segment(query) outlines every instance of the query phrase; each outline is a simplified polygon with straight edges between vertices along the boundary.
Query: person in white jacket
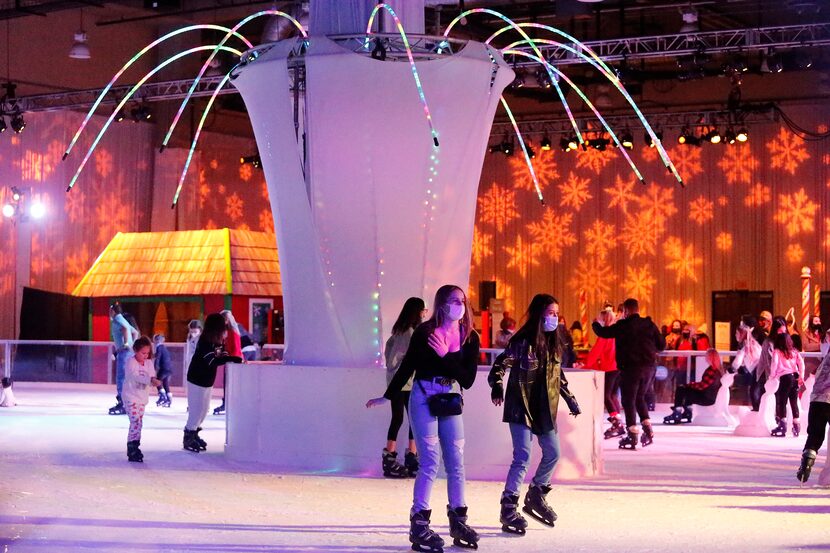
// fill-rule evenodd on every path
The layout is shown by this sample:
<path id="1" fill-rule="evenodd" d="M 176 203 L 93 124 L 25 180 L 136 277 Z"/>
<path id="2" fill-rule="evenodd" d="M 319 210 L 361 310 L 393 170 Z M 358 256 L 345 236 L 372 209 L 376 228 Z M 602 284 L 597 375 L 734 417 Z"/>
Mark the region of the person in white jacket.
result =
<path id="1" fill-rule="evenodd" d="M 800 432 L 798 392 L 800 384 L 803 383 L 804 363 L 802 356 L 794 346 L 791 338 L 786 328 L 782 326 L 777 333 L 773 335 L 773 347 L 771 351 L 770 374 L 770 379 L 777 379 L 779 383 L 778 389 L 775 394 L 776 400 L 776 419 L 778 426 L 771 431 L 771 435 L 781 437 L 786 436 L 787 424 L 787 403 L 789 402 L 793 416 L 792 434 L 797 437 Z"/>
<path id="2" fill-rule="evenodd" d="M 144 412 L 149 399 L 149 392 L 152 387 L 158 387 L 161 383 L 155 376 L 155 368 L 152 359 L 152 345 L 149 338 L 142 336 L 135 341 L 133 345 L 134 356 L 126 361 L 125 378 L 122 393 L 122 399 L 130 422 L 128 434 L 127 453 L 129 462 L 143 462 L 143 455 L 139 448 Z"/>

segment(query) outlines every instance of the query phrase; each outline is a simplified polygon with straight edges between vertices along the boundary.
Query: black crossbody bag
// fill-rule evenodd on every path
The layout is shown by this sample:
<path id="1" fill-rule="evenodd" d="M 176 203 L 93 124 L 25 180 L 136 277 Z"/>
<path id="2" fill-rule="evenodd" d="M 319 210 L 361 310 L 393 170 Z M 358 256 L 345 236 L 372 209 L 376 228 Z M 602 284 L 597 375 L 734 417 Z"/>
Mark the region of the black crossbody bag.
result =
<path id="1" fill-rule="evenodd" d="M 463 406 L 463 398 L 461 393 L 438 393 L 427 398 L 428 407 L 431 415 L 435 417 L 457 416 L 462 414 Z M 420 380 L 417 380 L 418 384 L 425 396 L 427 395 L 425 390 Z"/>

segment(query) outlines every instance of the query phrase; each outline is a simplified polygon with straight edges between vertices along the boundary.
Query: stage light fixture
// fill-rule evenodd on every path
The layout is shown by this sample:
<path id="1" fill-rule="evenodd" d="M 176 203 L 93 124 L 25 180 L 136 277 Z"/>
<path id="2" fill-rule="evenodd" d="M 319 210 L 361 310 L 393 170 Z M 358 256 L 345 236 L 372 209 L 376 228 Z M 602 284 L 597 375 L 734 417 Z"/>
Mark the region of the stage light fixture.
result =
<path id="1" fill-rule="evenodd" d="M 514 66 L 515 77 L 510 86 L 510 88 L 517 89 L 523 88 L 525 84 L 525 78 L 526 74 L 524 70 Z"/>
<path id="2" fill-rule="evenodd" d="M 1 115 L 0 116 L 0 133 L 4 133 L 7 129 L 7 125 L 5 119 L 6 118 Z"/>
<path id="3" fill-rule="evenodd" d="M 609 143 L 609 139 L 599 137 L 597 138 L 593 138 L 588 141 L 588 145 L 599 151 L 605 151 Z"/>
<path id="4" fill-rule="evenodd" d="M 657 147 L 653 140 L 651 136 L 648 132 L 644 132 L 644 141 L 647 146 L 651 148 Z M 654 133 L 658 140 L 662 142 L 663 136 L 663 131 L 656 131 Z"/>
<path id="5" fill-rule="evenodd" d="M 729 128 L 726 132 L 724 136 L 725 141 L 730 144 L 734 144 L 736 142 L 737 138 L 737 137 L 733 129 Z"/>
<path id="6" fill-rule="evenodd" d="M 561 137 L 559 145 L 560 145 L 560 149 L 564 152 L 568 152 L 572 149 L 569 146 L 569 139 L 564 137 Z"/>
<path id="7" fill-rule="evenodd" d="M 691 136 L 687 127 L 683 127 L 680 134 L 679 135 L 677 140 L 679 144 L 686 144 L 689 140 Z"/>
<path id="8" fill-rule="evenodd" d="M 704 137 L 707 140 L 712 144 L 719 144 L 722 140 L 722 136 L 716 128 L 713 128 L 705 134 Z"/>
<path id="9" fill-rule="evenodd" d="M 131 115 L 132 119 L 136 122 L 144 121 L 148 121 L 152 118 L 152 114 L 148 106 L 142 103 L 138 105 L 131 110 Z"/>
<path id="10" fill-rule="evenodd" d="M 548 135 L 546 133 L 541 140 L 540 145 L 541 150 L 543 150 L 547 151 L 551 150 L 551 141 Z"/>
<path id="11" fill-rule="evenodd" d="M 546 70 L 541 68 L 536 71 L 535 76 L 537 82 L 541 88 L 549 89 L 552 85 L 550 78 Z"/>
<path id="12" fill-rule="evenodd" d="M 4 217 L 9 218 L 11 218 L 15 216 L 16 210 L 14 206 L 10 204 L 5 204 L 2 209 L 2 213 Z"/>
<path id="13" fill-rule="evenodd" d="M 15 186 L 11 186 L 10 189 L 12 193 L 12 199 L 14 202 L 18 202 L 22 199 L 23 195 L 23 193 L 19 188 Z"/>
<path id="14" fill-rule="evenodd" d="M 795 57 L 797 67 L 800 69 L 808 69 L 812 67 L 813 61 L 811 55 L 807 51 L 802 51 L 797 53 Z"/>
<path id="15" fill-rule="evenodd" d="M 513 153 L 513 143 L 505 138 L 505 139 L 501 144 L 500 148 L 502 153 L 507 156 L 511 156 Z"/>
<path id="16" fill-rule="evenodd" d="M 527 144 L 526 146 L 528 157 L 533 160 L 536 156 L 536 155 L 535 151 L 530 144 Z"/>
<path id="17" fill-rule="evenodd" d="M 249 164 L 256 168 L 261 167 L 261 159 L 258 153 L 250 156 L 240 156 L 240 164 Z"/>
<path id="18" fill-rule="evenodd" d="M 775 50 L 773 47 L 768 52 L 764 60 L 769 73 L 779 73 L 783 71 L 783 65 L 781 57 Z"/>
<path id="19" fill-rule="evenodd" d="M 622 147 L 628 150 L 632 150 L 634 145 L 633 142 L 633 137 L 630 131 L 627 128 L 622 134 L 620 138 L 620 143 Z"/>
<path id="20" fill-rule="evenodd" d="M 115 118 L 115 122 L 120 122 L 124 120 L 126 116 L 126 115 L 123 109 L 121 109 L 116 113 Z"/>
<path id="21" fill-rule="evenodd" d="M 576 136 L 575 135 L 571 135 L 568 139 L 568 148 L 571 150 L 577 150 L 579 143 L 578 145 L 578 140 Z"/>
<path id="22" fill-rule="evenodd" d="M 43 203 L 35 202 L 30 205 L 29 212 L 30 216 L 34 219 L 40 219 L 44 217 L 46 212 L 46 209 Z"/>
<path id="23" fill-rule="evenodd" d="M 10 123 L 12 129 L 15 133 L 19 134 L 25 129 L 26 125 L 25 121 L 21 113 L 17 113 L 12 116 Z"/>
<path id="24" fill-rule="evenodd" d="M 747 141 L 748 139 L 748 132 L 746 128 L 742 127 L 737 131 L 736 136 L 736 140 L 739 142 L 743 143 Z"/>

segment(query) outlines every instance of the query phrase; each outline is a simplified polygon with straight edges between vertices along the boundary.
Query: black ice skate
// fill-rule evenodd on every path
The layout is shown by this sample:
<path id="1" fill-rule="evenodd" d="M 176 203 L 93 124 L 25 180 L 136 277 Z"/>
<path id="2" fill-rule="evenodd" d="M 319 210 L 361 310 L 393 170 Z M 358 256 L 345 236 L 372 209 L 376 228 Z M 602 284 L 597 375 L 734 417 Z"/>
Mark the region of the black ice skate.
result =
<path id="1" fill-rule="evenodd" d="M 415 477 L 420 467 L 417 453 L 410 451 L 406 451 L 404 459 L 404 465 L 410 477 Z"/>
<path id="2" fill-rule="evenodd" d="M 816 450 L 805 449 L 803 452 L 800 466 L 797 472 L 797 478 L 802 484 L 808 480 L 817 455 Z"/>
<path id="3" fill-rule="evenodd" d="M 406 467 L 397 462 L 397 452 L 390 452 L 384 448 L 382 455 L 382 469 L 384 477 L 391 478 L 407 478 L 409 474 Z"/>
<path id="4" fill-rule="evenodd" d="M 473 549 L 478 549 L 479 536 L 476 531 L 467 525 L 467 512 L 468 508 L 466 506 L 453 509 L 448 506 L 447 512 L 450 525 L 450 534 L 453 540 L 455 546 Z"/>
<path id="5" fill-rule="evenodd" d="M 770 433 L 771 436 L 776 437 L 782 437 L 786 436 L 787 425 L 786 424 L 786 419 L 776 418 L 777 422 L 777 427 L 773 429 Z"/>
<path id="6" fill-rule="evenodd" d="M 166 408 L 170 408 L 172 404 L 172 394 L 168 392 L 165 392 L 165 401 L 161 406 Z"/>
<path id="7" fill-rule="evenodd" d="M 628 432 L 626 436 L 622 438 L 619 442 L 619 449 L 627 449 L 636 450 L 636 447 L 639 442 L 639 430 L 636 426 L 628 427 Z"/>
<path id="8" fill-rule="evenodd" d="M 143 453 L 139 450 L 140 441 L 129 441 L 127 444 L 127 457 L 130 462 L 143 462 Z"/>
<path id="9" fill-rule="evenodd" d="M 201 451 L 206 451 L 207 447 L 207 442 L 202 439 L 198 433 L 202 431 L 202 427 L 198 427 L 195 432 L 195 441 L 198 445 Z"/>
<path id="10" fill-rule="evenodd" d="M 611 423 L 611 427 L 607 429 L 604 433 L 604 439 L 609 439 L 615 437 L 621 436 L 625 434 L 625 429 L 620 419 L 616 417 L 608 417 L 608 421 Z"/>
<path id="11" fill-rule="evenodd" d="M 538 486 L 531 484 L 525 497 L 524 506 L 522 510 L 527 514 L 546 525 L 553 527 L 558 517 L 546 500 L 546 496 L 551 490 L 551 486 Z"/>
<path id="12" fill-rule="evenodd" d="M 214 415 L 220 415 L 225 413 L 225 402 L 223 398 L 221 405 L 214 409 L 213 412 Z"/>
<path id="13" fill-rule="evenodd" d="M 641 444 L 643 448 L 653 443 L 654 434 L 653 429 L 651 424 L 643 424 L 642 429 Z"/>
<path id="14" fill-rule="evenodd" d="M 197 435 L 196 431 L 186 430 L 185 428 L 183 438 L 183 448 L 186 450 L 198 453 L 198 452 L 202 451 L 198 442 L 196 441 Z"/>
<path id="15" fill-rule="evenodd" d="M 799 436 L 801 427 L 798 419 L 794 419 L 793 421 L 792 430 L 792 434 L 795 438 Z"/>
<path id="16" fill-rule="evenodd" d="M 109 415 L 125 415 L 126 413 L 121 397 L 118 394 L 116 397 L 117 402 L 115 406 L 111 407 L 108 411 Z"/>
<path id="17" fill-rule="evenodd" d="M 526 529 L 528 525 L 527 520 L 517 511 L 518 507 L 519 495 L 503 495 L 501 499 L 501 504 L 500 521 L 502 525 L 502 530 L 506 532 L 522 535 L 526 534 Z"/>
<path id="18" fill-rule="evenodd" d="M 681 412 L 675 408 L 670 415 L 666 416 L 663 420 L 663 424 L 671 425 L 676 424 L 681 424 Z"/>
<path id="19" fill-rule="evenodd" d="M 691 423 L 693 414 L 691 408 L 686 405 L 680 415 L 680 423 Z"/>
<path id="20" fill-rule="evenodd" d="M 409 539 L 412 545 L 412 550 L 417 551 L 436 553 L 443 553 L 444 540 L 429 528 L 431 510 L 423 510 L 415 513 L 410 516 L 411 527 L 410 528 Z"/>
<path id="21" fill-rule="evenodd" d="M 159 391 L 158 394 L 158 398 L 156 404 L 158 406 L 162 406 L 165 402 L 165 394 L 163 391 Z"/>

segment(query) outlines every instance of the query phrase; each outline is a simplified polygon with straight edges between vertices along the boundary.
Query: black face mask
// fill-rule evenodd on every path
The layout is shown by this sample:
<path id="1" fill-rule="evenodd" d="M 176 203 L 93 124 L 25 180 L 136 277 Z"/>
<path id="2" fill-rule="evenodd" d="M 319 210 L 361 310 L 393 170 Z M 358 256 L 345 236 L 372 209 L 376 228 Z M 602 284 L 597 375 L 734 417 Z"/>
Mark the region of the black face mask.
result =
<path id="1" fill-rule="evenodd" d="M 690 332 L 683 332 L 682 335 L 685 338 L 689 338 L 691 336 Z"/>
<path id="2" fill-rule="evenodd" d="M 672 333 L 676 334 L 680 334 L 681 333 L 681 329 L 679 328 L 672 328 Z"/>

